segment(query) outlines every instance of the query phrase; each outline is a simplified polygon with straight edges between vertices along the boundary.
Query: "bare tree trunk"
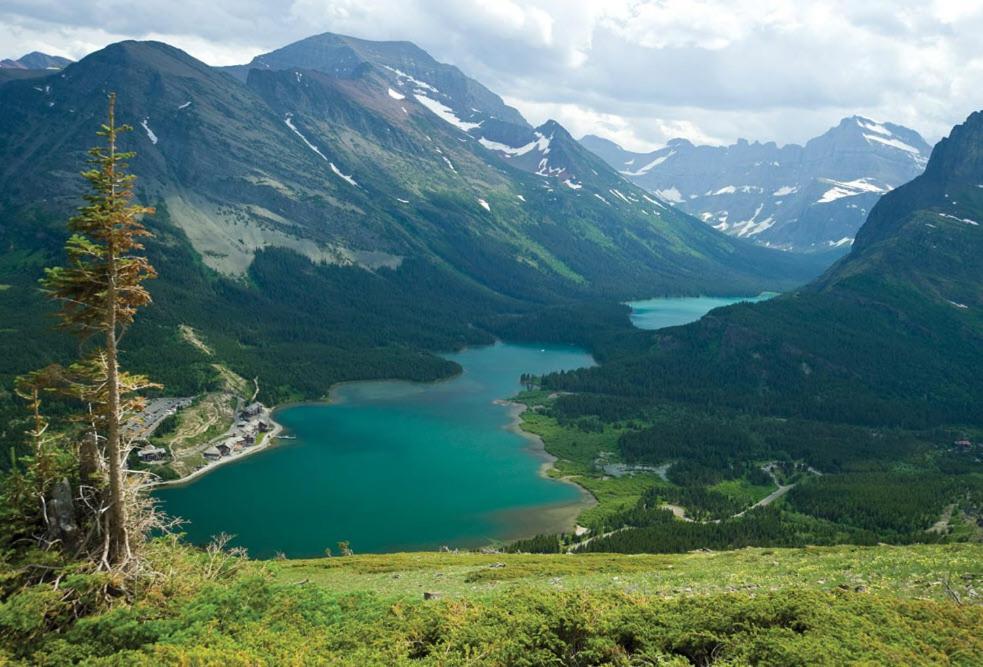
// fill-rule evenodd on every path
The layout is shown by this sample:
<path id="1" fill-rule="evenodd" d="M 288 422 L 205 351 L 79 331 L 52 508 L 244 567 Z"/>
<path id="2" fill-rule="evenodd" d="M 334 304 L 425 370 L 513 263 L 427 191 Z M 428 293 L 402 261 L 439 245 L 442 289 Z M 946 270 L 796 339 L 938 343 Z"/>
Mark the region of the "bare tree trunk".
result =
<path id="1" fill-rule="evenodd" d="M 115 304 L 109 307 L 114 314 L 109 316 L 113 327 L 107 332 L 107 365 L 109 388 L 109 402 L 106 451 L 109 462 L 110 501 L 109 514 L 109 531 L 110 547 L 108 556 L 111 564 L 121 564 L 129 559 L 130 553 L 126 522 L 126 510 L 124 496 L 124 467 L 121 452 L 120 423 L 120 407 L 115 326 Z M 111 277 L 109 293 L 114 293 L 113 281 Z"/>
<path id="2" fill-rule="evenodd" d="M 106 251 L 108 280 L 106 296 L 106 355 L 108 390 L 107 431 L 106 451 L 109 467 L 110 505 L 108 511 L 108 531 L 109 547 L 107 557 L 111 565 L 124 564 L 130 557 L 130 546 L 127 532 L 126 511 L 124 495 L 124 468 L 121 453 L 121 415 L 117 341 L 117 252 L 111 232 Z M 115 97 L 111 97 L 109 109 L 109 127 L 115 129 Z M 116 154 L 115 131 L 109 135 L 110 156 Z M 110 162 L 110 176 L 115 181 L 115 162 Z M 115 200 L 115 182 L 112 195 Z"/>
<path id="3" fill-rule="evenodd" d="M 46 504 L 48 517 L 48 538 L 51 542 L 60 541 L 67 552 L 74 553 L 78 549 L 80 536 L 71 486 L 67 478 L 63 478 L 53 485 L 48 502 Z"/>
<path id="4" fill-rule="evenodd" d="M 79 448 L 79 476 L 82 484 L 86 485 L 101 486 L 100 481 L 104 467 L 99 453 L 97 435 L 94 430 L 85 434 L 82 439 Z"/>

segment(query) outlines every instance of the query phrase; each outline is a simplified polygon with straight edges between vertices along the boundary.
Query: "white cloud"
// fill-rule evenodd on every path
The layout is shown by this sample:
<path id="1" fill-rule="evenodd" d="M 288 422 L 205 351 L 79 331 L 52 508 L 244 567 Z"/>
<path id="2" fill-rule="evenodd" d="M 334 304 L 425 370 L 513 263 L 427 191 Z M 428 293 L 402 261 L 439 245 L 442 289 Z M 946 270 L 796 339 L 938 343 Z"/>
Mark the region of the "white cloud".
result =
<path id="1" fill-rule="evenodd" d="M 673 136 L 684 136 L 694 141 L 728 142 L 740 137 L 784 142 L 805 140 L 834 124 L 843 116 L 857 113 L 910 125 L 934 141 L 981 104 L 978 91 L 983 87 L 983 53 L 978 46 L 983 27 L 983 0 L 716 0 L 288 0 L 280 4 L 261 0 L 141 0 L 5 0 L 0 11 L 0 53 L 10 57 L 35 49 L 76 57 L 120 38 L 163 39 L 212 64 L 231 64 L 317 32 L 332 31 L 373 39 L 412 40 L 441 60 L 453 63 L 517 105 L 532 121 L 554 116 L 578 135 L 588 131 L 602 134 L 637 149 L 660 145 Z"/>

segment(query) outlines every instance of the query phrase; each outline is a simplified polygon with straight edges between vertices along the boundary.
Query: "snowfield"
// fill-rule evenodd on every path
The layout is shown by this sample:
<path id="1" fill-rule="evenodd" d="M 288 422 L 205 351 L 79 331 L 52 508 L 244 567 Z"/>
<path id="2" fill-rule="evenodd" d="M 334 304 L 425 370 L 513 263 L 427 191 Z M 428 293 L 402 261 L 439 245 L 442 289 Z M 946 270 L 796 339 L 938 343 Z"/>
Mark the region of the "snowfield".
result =
<path id="1" fill-rule="evenodd" d="M 450 108 L 438 101 L 420 93 L 416 92 L 414 96 L 416 100 L 440 118 L 464 132 L 480 127 L 481 123 L 475 123 L 464 121 L 457 117 L 454 112 Z"/>
<path id="2" fill-rule="evenodd" d="M 849 197 L 867 193 L 883 193 L 891 189 L 871 182 L 867 179 L 858 179 L 846 182 L 838 181 L 831 179 L 823 179 L 833 186 L 824 193 L 816 203 L 823 204 L 831 202 L 845 197 Z"/>

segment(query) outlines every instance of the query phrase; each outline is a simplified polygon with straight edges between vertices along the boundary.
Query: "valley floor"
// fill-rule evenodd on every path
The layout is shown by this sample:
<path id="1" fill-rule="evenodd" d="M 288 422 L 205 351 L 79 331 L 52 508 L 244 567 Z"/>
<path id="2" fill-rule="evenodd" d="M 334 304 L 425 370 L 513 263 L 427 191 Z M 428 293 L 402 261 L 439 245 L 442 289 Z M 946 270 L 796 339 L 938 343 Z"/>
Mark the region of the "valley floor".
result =
<path id="1" fill-rule="evenodd" d="M 554 460 L 546 473 L 587 489 L 597 502 L 577 516 L 577 529 L 558 535 L 541 535 L 513 543 L 508 550 L 535 553 L 586 551 L 632 553 L 686 552 L 700 547 L 723 551 L 749 546 L 784 547 L 813 545 L 939 542 L 983 542 L 983 467 L 972 446 L 952 446 L 961 430 L 906 431 L 730 414 L 671 404 L 645 406 L 628 418 L 602 417 L 612 404 L 601 398 L 543 390 L 525 391 L 513 400 L 527 407 L 521 414 L 519 428 L 541 441 Z"/>

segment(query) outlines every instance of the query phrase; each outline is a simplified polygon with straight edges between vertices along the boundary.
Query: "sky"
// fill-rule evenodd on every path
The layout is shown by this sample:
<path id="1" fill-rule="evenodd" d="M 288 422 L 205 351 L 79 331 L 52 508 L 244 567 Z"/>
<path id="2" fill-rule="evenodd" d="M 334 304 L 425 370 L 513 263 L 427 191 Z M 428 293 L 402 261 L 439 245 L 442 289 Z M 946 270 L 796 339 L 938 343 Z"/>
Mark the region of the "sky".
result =
<path id="1" fill-rule="evenodd" d="M 246 63 L 254 56 L 316 33 L 333 32 L 369 39 L 413 41 L 441 61 L 454 64 L 516 106 L 534 125 L 555 118 L 577 137 L 592 132 L 639 151 L 656 149 L 672 138 L 683 137 L 696 143 L 727 144 L 739 138 L 800 144 L 854 113 L 911 127 L 934 143 L 983 103 L 983 0 L 812 0 L 207 0 L 0 0 L 0 57 L 16 57 L 33 50 L 77 58 L 121 39 L 157 39 L 178 47 L 212 65 Z"/>

